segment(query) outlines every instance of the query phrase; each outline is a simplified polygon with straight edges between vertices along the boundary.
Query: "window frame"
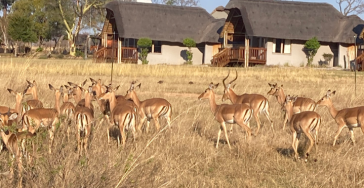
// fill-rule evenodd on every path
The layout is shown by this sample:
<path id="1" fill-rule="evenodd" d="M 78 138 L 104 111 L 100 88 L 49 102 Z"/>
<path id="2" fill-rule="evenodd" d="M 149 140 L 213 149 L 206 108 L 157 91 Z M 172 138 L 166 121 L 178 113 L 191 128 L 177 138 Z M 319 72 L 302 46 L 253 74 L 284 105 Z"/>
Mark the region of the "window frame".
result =
<path id="1" fill-rule="evenodd" d="M 284 54 L 288 55 L 292 53 L 292 43 L 290 39 L 273 39 L 272 44 L 272 53 L 277 54 Z M 276 51 L 277 47 L 277 40 L 278 40 L 282 41 L 280 43 L 280 52 L 278 52 Z M 289 52 L 284 52 L 287 50 Z"/>

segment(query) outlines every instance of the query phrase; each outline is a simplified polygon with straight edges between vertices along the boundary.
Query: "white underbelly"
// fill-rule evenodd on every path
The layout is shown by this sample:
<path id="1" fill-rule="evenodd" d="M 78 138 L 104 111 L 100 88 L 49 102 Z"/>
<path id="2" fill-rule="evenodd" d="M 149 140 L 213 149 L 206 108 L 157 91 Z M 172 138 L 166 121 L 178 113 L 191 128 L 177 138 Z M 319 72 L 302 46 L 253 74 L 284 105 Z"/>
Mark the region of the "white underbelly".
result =
<path id="1" fill-rule="evenodd" d="M 231 120 L 225 120 L 225 123 L 234 124 L 235 122 L 233 119 Z"/>

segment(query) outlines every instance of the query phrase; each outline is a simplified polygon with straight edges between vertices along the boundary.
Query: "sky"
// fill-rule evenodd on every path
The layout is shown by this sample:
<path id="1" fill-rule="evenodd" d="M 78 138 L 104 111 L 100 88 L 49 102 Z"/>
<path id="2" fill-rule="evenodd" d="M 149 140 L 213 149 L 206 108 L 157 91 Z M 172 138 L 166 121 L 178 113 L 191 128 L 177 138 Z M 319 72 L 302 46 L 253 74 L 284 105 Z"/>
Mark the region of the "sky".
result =
<path id="1" fill-rule="evenodd" d="M 216 7 L 220 6 L 224 6 L 230 1 L 228 0 L 200 0 L 199 6 L 207 10 L 207 12 L 211 13 Z M 298 1 L 305 2 L 322 2 L 332 4 L 335 8 L 339 10 L 339 7 L 335 0 L 300 0 Z M 364 19 L 364 16 L 362 15 L 359 16 L 363 19 Z"/>

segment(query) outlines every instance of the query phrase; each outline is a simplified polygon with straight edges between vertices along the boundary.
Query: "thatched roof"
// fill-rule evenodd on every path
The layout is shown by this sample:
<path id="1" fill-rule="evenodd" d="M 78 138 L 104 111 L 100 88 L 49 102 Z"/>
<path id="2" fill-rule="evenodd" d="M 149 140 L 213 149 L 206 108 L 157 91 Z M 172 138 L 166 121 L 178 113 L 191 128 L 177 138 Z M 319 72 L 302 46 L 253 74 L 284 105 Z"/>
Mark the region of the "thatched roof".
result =
<path id="1" fill-rule="evenodd" d="M 224 20 L 216 20 L 204 9 L 196 7 L 187 7 L 140 3 L 116 1 L 114 1 L 105 5 L 106 10 L 113 12 L 116 22 L 117 29 L 120 37 L 127 38 L 137 38 L 148 37 L 154 40 L 174 42 L 182 42 L 184 38 L 191 37 L 198 43 L 207 42 L 214 43 L 218 43 L 219 35 L 218 30 L 224 25 Z"/>
<path id="2" fill-rule="evenodd" d="M 315 36 L 317 37 L 319 41 L 328 42 L 350 43 L 354 43 L 354 35 L 358 36 L 363 29 L 364 21 L 357 16 L 344 16 L 336 9 L 332 5 L 325 3 L 314 3 L 290 1 L 255 0 L 254 0 L 231 0 L 224 9 L 232 9 L 236 8 L 240 10 L 248 36 L 253 36 L 288 39 L 304 40 L 308 40 Z"/>

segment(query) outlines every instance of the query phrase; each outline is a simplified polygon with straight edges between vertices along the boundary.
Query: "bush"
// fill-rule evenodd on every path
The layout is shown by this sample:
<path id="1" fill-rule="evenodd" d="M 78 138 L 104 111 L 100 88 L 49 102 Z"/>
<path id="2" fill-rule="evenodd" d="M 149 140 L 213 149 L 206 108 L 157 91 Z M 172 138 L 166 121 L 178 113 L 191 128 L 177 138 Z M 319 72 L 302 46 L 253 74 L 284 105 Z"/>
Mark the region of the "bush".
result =
<path id="1" fill-rule="evenodd" d="M 149 51 L 149 49 L 152 45 L 152 40 L 149 38 L 140 38 L 137 43 L 138 48 L 142 49 L 141 50 L 140 57 L 143 65 L 144 64 L 148 64 L 149 60 L 148 62 L 147 58 Z"/>
<path id="2" fill-rule="evenodd" d="M 187 47 L 188 47 L 188 51 L 186 52 L 187 56 L 187 64 L 191 64 L 192 66 L 192 60 L 193 56 L 192 49 L 190 48 L 195 47 L 196 47 L 196 42 L 191 38 L 186 38 L 183 40 L 183 44 Z"/>
<path id="3" fill-rule="evenodd" d="M 75 56 L 78 57 L 84 57 L 84 52 L 80 51 L 81 50 L 76 50 Z"/>
<path id="4" fill-rule="evenodd" d="M 38 59 L 48 59 L 47 55 L 42 55 L 38 57 L 40 58 Z"/>
<path id="5" fill-rule="evenodd" d="M 43 48 L 42 47 L 38 47 L 36 50 L 36 52 L 42 52 L 43 50 Z"/>
<path id="6" fill-rule="evenodd" d="M 308 57 L 308 61 L 307 66 L 311 66 L 313 61 L 314 56 L 316 55 L 317 51 L 320 47 L 320 43 L 318 41 L 316 37 L 313 37 L 313 38 L 307 41 L 306 40 L 305 47 L 306 51 L 307 49 Z"/>

